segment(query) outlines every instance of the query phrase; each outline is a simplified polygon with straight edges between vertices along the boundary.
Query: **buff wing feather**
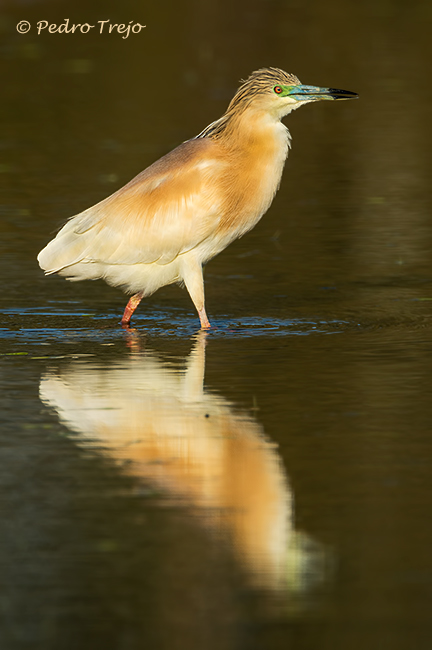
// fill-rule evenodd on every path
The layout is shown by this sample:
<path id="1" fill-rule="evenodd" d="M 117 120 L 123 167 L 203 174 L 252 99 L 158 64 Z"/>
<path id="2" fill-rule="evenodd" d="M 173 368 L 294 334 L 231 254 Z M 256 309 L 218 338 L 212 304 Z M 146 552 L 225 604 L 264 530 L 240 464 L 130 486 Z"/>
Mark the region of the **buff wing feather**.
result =
<path id="1" fill-rule="evenodd" d="M 192 140 L 185 143 L 152 165 L 117 192 L 101 202 L 70 219 L 51 242 L 39 253 L 38 262 L 47 274 L 59 273 L 73 278 L 75 265 L 79 264 L 81 280 L 83 263 L 89 265 L 89 277 L 94 277 L 94 272 L 90 268 L 93 264 L 101 265 L 168 264 L 178 256 L 196 247 L 216 230 L 220 221 L 221 209 L 221 198 L 216 189 L 215 177 L 223 173 L 225 166 L 217 155 L 211 156 L 211 149 L 218 147 L 209 140 Z M 204 165 L 201 158 L 205 154 L 206 158 Z"/>

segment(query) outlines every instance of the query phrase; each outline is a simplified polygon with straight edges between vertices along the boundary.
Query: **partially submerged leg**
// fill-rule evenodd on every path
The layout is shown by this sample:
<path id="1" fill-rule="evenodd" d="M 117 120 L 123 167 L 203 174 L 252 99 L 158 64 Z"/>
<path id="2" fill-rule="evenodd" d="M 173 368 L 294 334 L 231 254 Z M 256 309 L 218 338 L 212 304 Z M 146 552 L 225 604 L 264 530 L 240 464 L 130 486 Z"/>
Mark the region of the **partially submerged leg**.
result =
<path id="1" fill-rule="evenodd" d="M 204 306 L 203 306 L 201 310 L 198 310 L 199 319 L 200 319 L 201 328 L 204 329 L 210 329 L 211 325 L 208 319 Z"/>
<path id="2" fill-rule="evenodd" d="M 185 263 L 183 269 L 183 279 L 189 294 L 197 310 L 199 317 L 202 329 L 209 329 L 211 326 L 206 314 L 204 302 L 204 287 L 202 267 L 197 261 L 190 257 Z"/>
<path id="3" fill-rule="evenodd" d="M 143 293 L 137 293 L 131 297 L 125 309 L 121 322 L 122 325 L 128 325 L 135 310 L 139 304 L 143 297 Z"/>

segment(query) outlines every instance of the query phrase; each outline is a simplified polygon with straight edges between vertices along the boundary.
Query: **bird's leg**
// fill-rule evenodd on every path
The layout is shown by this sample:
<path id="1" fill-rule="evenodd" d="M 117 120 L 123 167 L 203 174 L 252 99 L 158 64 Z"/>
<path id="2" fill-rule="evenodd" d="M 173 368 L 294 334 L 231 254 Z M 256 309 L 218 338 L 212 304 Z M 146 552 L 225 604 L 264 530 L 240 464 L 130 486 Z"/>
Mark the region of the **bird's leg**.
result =
<path id="1" fill-rule="evenodd" d="M 201 264 L 192 258 L 189 258 L 183 268 L 183 272 L 182 276 L 189 294 L 197 310 L 199 317 L 202 330 L 203 329 L 209 329 L 211 326 L 206 314 L 204 302 L 204 284 Z"/>
<path id="2" fill-rule="evenodd" d="M 211 325 L 208 319 L 204 306 L 201 310 L 198 310 L 199 319 L 200 319 L 201 328 L 204 329 L 210 329 Z"/>
<path id="3" fill-rule="evenodd" d="M 121 322 L 122 325 L 128 325 L 135 310 L 139 304 L 143 297 L 143 293 L 137 293 L 132 296 L 128 302 L 123 315 Z"/>

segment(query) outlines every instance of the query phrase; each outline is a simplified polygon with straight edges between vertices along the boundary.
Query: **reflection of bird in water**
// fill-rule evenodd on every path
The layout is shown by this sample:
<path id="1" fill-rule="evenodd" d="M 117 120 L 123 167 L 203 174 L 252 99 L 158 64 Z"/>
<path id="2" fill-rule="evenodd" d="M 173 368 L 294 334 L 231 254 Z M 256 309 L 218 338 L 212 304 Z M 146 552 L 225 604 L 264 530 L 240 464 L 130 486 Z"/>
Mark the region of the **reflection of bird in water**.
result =
<path id="1" fill-rule="evenodd" d="M 259 584 L 276 587 L 285 579 L 286 557 L 292 523 L 292 497 L 279 457 L 273 444 L 266 438 L 260 425 L 249 415 L 233 411 L 231 405 L 222 398 L 203 390 L 205 355 L 205 334 L 201 332 L 187 362 L 186 371 L 162 361 L 152 352 L 139 353 L 105 369 L 80 359 L 59 374 L 49 374 L 41 379 L 40 393 L 42 401 L 55 408 L 61 420 L 70 428 L 105 448 L 107 454 L 114 459 L 132 461 L 125 465 L 124 471 L 151 481 L 166 493 L 191 505 L 207 526 L 225 533 Z"/>
<path id="2" fill-rule="evenodd" d="M 112 285 L 123 287 L 131 296 L 121 322 L 127 325 L 140 300 L 163 286 L 174 283 L 184 283 L 197 309 L 202 328 L 210 327 L 205 309 L 202 266 L 236 239 L 252 229 L 269 207 L 278 188 L 289 145 L 289 132 L 281 123 L 281 118 L 305 103 L 316 101 L 355 98 L 357 94 L 347 91 L 302 85 L 297 77 L 275 68 L 257 70 L 242 84 L 222 117 L 208 126 L 195 138 L 184 143 L 156 162 L 111 196 L 71 219 L 37 257 L 46 274 L 58 273 L 72 280 L 95 279 L 102 278 Z"/>

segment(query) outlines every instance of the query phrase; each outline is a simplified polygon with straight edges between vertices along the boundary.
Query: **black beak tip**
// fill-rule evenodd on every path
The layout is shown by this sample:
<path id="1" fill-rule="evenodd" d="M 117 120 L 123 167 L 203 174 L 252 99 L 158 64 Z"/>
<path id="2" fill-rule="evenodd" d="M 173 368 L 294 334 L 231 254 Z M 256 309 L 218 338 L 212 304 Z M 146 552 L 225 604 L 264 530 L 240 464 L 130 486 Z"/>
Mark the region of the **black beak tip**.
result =
<path id="1" fill-rule="evenodd" d="M 359 97 L 360 96 L 356 93 L 349 91 L 339 89 L 329 88 L 328 91 L 332 98 L 336 100 L 341 99 L 355 99 Z"/>

